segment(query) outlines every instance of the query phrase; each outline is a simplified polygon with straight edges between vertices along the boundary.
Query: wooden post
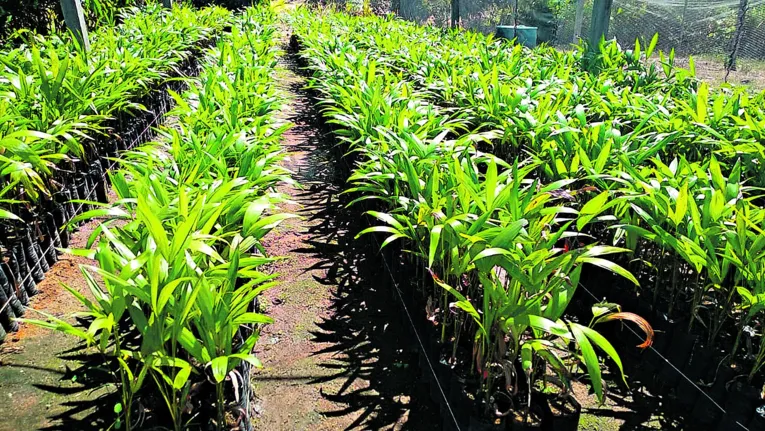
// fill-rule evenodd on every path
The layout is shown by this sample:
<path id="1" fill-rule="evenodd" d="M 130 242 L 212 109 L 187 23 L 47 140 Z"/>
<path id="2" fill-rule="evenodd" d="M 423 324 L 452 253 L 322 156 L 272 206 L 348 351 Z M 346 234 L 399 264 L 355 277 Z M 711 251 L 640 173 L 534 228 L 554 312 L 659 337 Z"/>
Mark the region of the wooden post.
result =
<path id="1" fill-rule="evenodd" d="M 584 6 L 585 0 L 577 0 L 576 11 L 574 32 L 573 43 L 578 44 L 581 37 L 582 31 L 583 22 L 584 14 Z"/>
<path id="2" fill-rule="evenodd" d="M 460 16 L 460 5 L 459 0 L 451 0 L 451 28 L 455 28 L 459 26 Z"/>
<path id="3" fill-rule="evenodd" d="M 88 35 L 88 31 L 81 3 L 81 0 L 60 0 L 60 2 L 66 25 L 73 33 L 77 39 L 78 42 L 86 52 L 90 50 L 90 45 Z"/>
<path id="4" fill-rule="evenodd" d="M 590 41 L 590 50 L 596 50 L 598 49 L 601 38 L 607 38 L 611 13 L 611 9 L 613 4 L 613 0 L 594 0 L 589 41 Z"/>
<path id="5" fill-rule="evenodd" d="M 162 0 L 163 7 L 168 8 L 168 9 L 172 8 L 172 0 Z"/>

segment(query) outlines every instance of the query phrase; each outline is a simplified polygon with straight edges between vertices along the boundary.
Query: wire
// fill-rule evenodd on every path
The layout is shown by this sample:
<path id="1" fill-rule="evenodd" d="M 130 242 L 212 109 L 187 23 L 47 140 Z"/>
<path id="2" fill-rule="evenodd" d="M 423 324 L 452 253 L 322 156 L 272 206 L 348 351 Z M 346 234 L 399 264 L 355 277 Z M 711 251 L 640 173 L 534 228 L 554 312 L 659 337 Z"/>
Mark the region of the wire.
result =
<path id="1" fill-rule="evenodd" d="M 436 384 L 457 430 L 461 431 L 460 425 L 455 415 L 434 368 L 426 349 L 418 332 L 408 308 L 403 298 L 401 291 L 394 275 L 389 266 L 384 254 L 380 253 L 386 270 L 390 276 L 396 293 L 406 315 L 410 325 L 430 371 L 433 376 L 433 380 Z M 376 236 L 372 235 L 375 244 L 380 250 L 380 244 Z M 351 167 L 344 158 L 341 158 L 348 169 L 351 170 Z M 360 205 L 367 207 L 363 201 Z"/>
<path id="2" fill-rule="evenodd" d="M 410 325 L 430 371 L 447 408 L 457 430 L 461 431 L 460 425 L 455 415 L 434 368 L 426 349 L 418 332 L 408 308 L 403 298 L 401 291 L 394 275 L 393 274 L 383 253 L 380 253 L 386 270 L 390 276 L 396 293 L 406 315 Z M 380 244 L 376 236 L 372 236 L 377 247 L 380 249 Z M 351 170 L 351 167 L 345 159 L 341 158 L 348 169 Z M 362 202 L 360 204 L 366 208 L 366 204 Z"/>
<path id="3" fill-rule="evenodd" d="M 460 425 L 456 417 L 433 366 L 427 351 L 418 332 L 408 308 L 403 298 L 401 291 L 394 275 L 389 266 L 384 254 L 380 253 L 386 270 L 390 276 L 396 293 L 406 315 L 410 325 L 430 371 L 447 408 L 457 430 L 461 431 Z M 380 244 L 376 236 L 372 235 L 376 246 L 381 250 Z M 341 159 L 349 170 L 353 169 L 343 157 Z M 361 201 L 361 204 L 366 211 L 366 203 Z"/>
<path id="4" fill-rule="evenodd" d="M 397 295 L 401 302 L 408 319 L 413 329 L 419 345 L 423 352 L 429 367 L 434 376 L 434 380 L 438 386 L 439 390 L 444 398 L 446 405 L 459 431 L 460 427 L 437 377 L 434 369 L 412 319 L 408 309 L 405 304 L 398 285 L 392 272 L 389 267 L 384 254 L 382 254 L 383 262 L 386 269 L 392 279 Z M 706 392 L 701 388 L 689 377 L 663 355 L 652 346 L 647 347 L 652 350 L 656 355 L 673 369 L 687 381 L 725 415 L 728 412 Z M 642 340 L 642 337 L 633 329 L 628 325 L 623 325 L 637 338 Z M 590 290 L 580 283 L 579 285 L 595 300 L 599 300 Z M 737 425 L 743 430 L 749 431 L 749 428 L 737 421 Z M 379 243 L 375 236 L 375 242 L 379 247 Z"/>
<path id="5" fill-rule="evenodd" d="M 50 245 L 42 252 L 36 264 L 29 268 L 27 275 L 16 285 L 23 290 L 25 284 L 32 276 L 33 271 L 39 268 L 41 269 L 41 261 L 54 247 L 53 241 L 51 241 Z M 136 137 L 124 151 L 128 151 L 135 147 L 135 146 L 159 119 L 164 116 L 164 109 L 160 109 L 154 116 L 152 120 Z M 107 172 L 112 170 L 119 162 L 119 160 L 114 160 L 107 168 L 102 176 L 103 181 L 107 181 Z M 0 314 L 4 311 L 10 303 L 12 298 L 10 295 L 9 297 L 0 309 Z M 92 197 L 96 190 L 94 186 L 82 200 L 88 200 Z M 80 203 L 74 213 L 79 213 L 85 203 Z"/>
<path id="6" fill-rule="evenodd" d="M 648 346 L 657 356 L 671 367 L 701 393 L 711 402 L 725 415 L 727 411 L 689 377 L 652 346 Z M 588 289 L 583 284 L 579 283 L 579 287 L 580 285 L 596 302 L 601 300 Z M 641 340 L 644 338 L 628 325 L 623 325 L 636 337 Z M 736 423 L 744 430 L 749 431 L 748 428 L 739 422 Z"/>
<path id="7" fill-rule="evenodd" d="M 401 291 L 389 266 L 384 254 L 381 253 L 384 265 L 393 282 L 395 290 L 417 339 L 418 344 L 422 350 L 429 368 L 432 374 L 452 418 L 459 431 L 461 429 L 441 385 L 425 348 L 415 326 L 410 313 L 402 297 Z M 687 381 L 725 415 L 727 411 L 689 377 L 670 361 L 653 347 L 647 347 L 652 350 L 657 356 L 671 367 Z M 580 283 L 580 285 L 595 301 L 599 300 L 590 290 Z M 634 330 L 629 325 L 625 325 L 630 332 L 637 338 L 642 340 L 641 336 Z M 740 429 L 748 431 L 750 430 L 739 422 L 736 423 L 742 428 Z M 376 236 L 373 236 L 375 243 L 379 247 L 379 242 Z M 343 159 L 347 167 L 350 169 L 350 165 Z"/>
<path id="8" fill-rule="evenodd" d="M 461 430 L 459 423 L 454 413 L 433 366 L 421 339 L 420 335 L 415 326 L 412 318 L 403 298 L 401 291 L 383 253 L 381 254 L 384 266 L 391 277 L 395 290 L 410 324 L 430 370 L 433 376 L 433 380 L 436 384 L 453 421 L 454 421 L 457 430 Z M 378 247 L 380 246 L 376 236 L 373 236 L 375 242 Z"/>

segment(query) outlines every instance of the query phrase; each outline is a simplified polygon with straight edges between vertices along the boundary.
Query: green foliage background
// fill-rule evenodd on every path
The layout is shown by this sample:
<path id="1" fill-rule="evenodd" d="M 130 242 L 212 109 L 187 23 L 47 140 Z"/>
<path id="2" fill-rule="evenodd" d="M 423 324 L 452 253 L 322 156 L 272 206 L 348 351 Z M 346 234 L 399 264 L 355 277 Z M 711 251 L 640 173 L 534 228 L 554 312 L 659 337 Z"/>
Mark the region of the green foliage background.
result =
<path id="1" fill-rule="evenodd" d="M 49 26 L 56 21 L 55 18 L 61 15 L 59 0 L 30 0 L 26 1 L 18 0 L 0 0 L 0 37 L 4 40 L 14 31 L 18 29 L 29 29 L 37 32 L 44 33 L 48 30 Z"/>
<path id="2" fill-rule="evenodd" d="M 64 24 L 59 0 L 0 0 L 0 40 L 7 41 L 17 30 L 28 30 L 43 34 L 49 33 L 51 29 L 61 30 Z M 88 26 L 94 28 L 103 24 L 114 24 L 117 18 L 117 11 L 121 8 L 128 6 L 142 5 L 145 0 L 82 0 Z"/>

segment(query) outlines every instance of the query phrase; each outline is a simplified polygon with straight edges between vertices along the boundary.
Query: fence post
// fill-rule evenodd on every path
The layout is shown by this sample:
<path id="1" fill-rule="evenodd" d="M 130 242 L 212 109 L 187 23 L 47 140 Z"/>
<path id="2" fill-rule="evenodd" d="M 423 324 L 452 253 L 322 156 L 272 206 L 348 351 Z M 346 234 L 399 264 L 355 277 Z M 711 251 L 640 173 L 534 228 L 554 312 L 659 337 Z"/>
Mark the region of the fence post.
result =
<path id="1" fill-rule="evenodd" d="M 576 11 L 574 32 L 573 43 L 575 44 L 579 43 L 579 40 L 581 37 L 584 15 L 584 6 L 585 0 L 577 0 Z"/>
<path id="2" fill-rule="evenodd" d="M 684 0 L 684 2 L 681 19 L 680 37 L 679 50 L 681 53 L 685 53 L 686 23 L 686 17 L 688 9 L 689 4 L 689 0 Z"/>
<path id="3" fill-rule="evenodd" d="M 596 0 L 594 1 L 591 25 L 590 38 L 589 38 L 591 50 L 597 50 L 600 42 L 601 38 L 606 38 L 608 34 L 609 25 L 613 0 Z"/>
<path id="4" fill-rule="evenodd" d="M 459 26 L 460 14 L 460 5 L 459 0 L 451 0 L 451 28 L 455 28 Z"/>
<path id="5" fill-rule="evenodd" d="M 748 0 L 740 0 L 738 14 L 737 24 L 729 59 L 726 65 L 726 70 L 725 81 L 727 81 L 730 71 L 737 69 L 736 62 L 740 44 L 743 33 L 748 5 Z"/>
<path id="6" fill-rule="evenodd" d="M 64 17 L 65 22 L 68 28 L 72 31 L 80 45 L 86 52 L 90 50 L 90 45 L 88 35 L 88 31 L 81 3 L 81 0 L 60 0 L 60 3 Z"/>

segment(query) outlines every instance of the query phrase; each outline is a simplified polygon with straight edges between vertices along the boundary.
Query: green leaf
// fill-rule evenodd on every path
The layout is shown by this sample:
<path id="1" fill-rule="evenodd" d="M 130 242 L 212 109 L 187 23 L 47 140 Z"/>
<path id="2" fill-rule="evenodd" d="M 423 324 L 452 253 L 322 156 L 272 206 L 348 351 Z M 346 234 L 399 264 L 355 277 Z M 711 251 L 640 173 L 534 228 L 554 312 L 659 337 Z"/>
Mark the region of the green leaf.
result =
<path id="1" fill-rule="evenodd" d="M 0 210 L 0 219 L 8 219 L 20 221 L 24 221 L 23 220 L 14 214 L 8 211 L 1 209 Z"/>
<path id="2" fill-rule="evenodd" d="M 247 312 L 236 317 L 233 321 L 236 325 L 255 324 L 269 324 L 274 322 L 272 318 L 262 314 L 251 312 Z"/>
<path id="3" fill-rule="evenodd" d="M 589 327 L 572 323 L 572 325 L 577 325 L 580 330 L 598 347 L 612 359 L 619 369 L 621 374 L 622 379 L 626 385 L 627 384 L 623 369 L 622 363 L 618 354 L 609 341 L 598 332 L 595 330 Z"/>
<path id="4" fill-rule="evenodd" d="M 528 220 L 524 219 L 521 219 L 507 225 L 502 230 L 490 243 L 490 246 L 507 249 L 512 249 L 515 245 L 515 241 L 514 241 L 523 228 L 528 225 Z"/>
<path id="5" fill-rule="evenodd" d="M 435 225 L 431 231 L 429 247 L 428 263 L 428 267 L 432 268 L 435 257 L 436 252 L 440 241 L 441 233 L 443 229 L 443 225 Z"/>
<path id="6" fill-rule="evenodd" d="M 688 184 L 684 183 L 680 191 L 676 200 L 676 208 L 672 215 L 672 221 L 674 222 L 675 226 L 679 226 L 685 218 L 688 206 Z"/>
<path id="7" fill-rule="evenodd" d="M 572 333 L 578 345 L 595 393 L 600 403 L 604 402 L 603 387 L 600 364 L 594 349 L 589 340 L 582 330 L 583 326 L 573 323 L 570 324 Z"/>
<path id="8" fill-rule="evenodd" d="M 378 219 L 396 228 L 400 232 L 405 230 L 402 224 L 397 220 L 390 214 L 373 211 L 368 211 L 368 215 L 369 214 Z"/>
<path id="9" fill-rule="evenodd" d="M 149 233 L 153 238 L 158 250 L 162 253 L 165 258 L 170 259 L 170 242 L 164 227 L 159 218 L 155 215 L 150 207 L 144 194 L 139 192 L 138 198 L 137 215 L 146 225 Z"/>
<path id="10" fill-rule="evenodd" d="M 167 303 L 173 295 L 177 287 L 182 283 L 188 282 L 192 280 L 192 277 L 183 277 L 172 280 L 168 283 L 162 287 L 159 296 L 157 303 L 157 308 L 153 311 L 156 313 L 162 313 Z"/>
<path id="11" fill-rule="evenodd" d="M 179 344 L 199 362 L 205 363 L 210 361 L 210 354 L 204 346 L 188 328 L 183 328 L 180 333 L 178 340 Z"/>
<path id="12" fill-rule="evenodd" d="M 708 85 L 706 82 L 702 81 L 698 89 L 696 97 L 696 122 L 705 124 L 708 110 L 708 96 L 709 94 Z"/>
<path id="13" fill-rule="evenodd" d="M 222 383 L 225 379 L 228 373 L 228 356 L 221 356 L 213 359 L 210 364 L 211 364 L 213 375 L 217 383 Z"/>
<path id="14" fill-rule="evenodd" d="M 356 235 L 355 240 L 366 234 L 371 233 L 391 233 L 396 235 L 400 235 L 406 237 L 406 235 L 404 235 L 394 228 L 389 226 L 375 226 L 363 230 Z"/>
<path id="15" fill-rule="evenodd" d="M 637 286 L 639 286 L 639 283 L 635 277 L 628 271 L 622 267 L 615 263 L 604 259 L 592 257 L 579 257 L 578 261 L 585 263 L 589 263 L 600 267 L 608 270 L 625 278 L 633 283 Z"/>
<path id="16" fill-rule="evenodd" d="M 566 328 L 565 324 L 561 320 L 553 321 L 541 316 L 529 315 L 514 318 L 517 323 L 522 323 L 540 331 L 557 336 L 564 339 L 571 339 L 572 335 Z"/>
<path id="17" fill-rule="evenodd" d="M 631 250 L 629 249 L 619 247 L 598 245 L 590 247 L 582 254 L 582 257 L 595 257 L 619 253 L 631 252 Z"/>
<path id="18" fill-rule="evenodd" d="M 714 156 L 710 157 L 709 167 L 712 181 L 716 189 L 725 192 L 725 181 L 721 169 L 720 165 Z"/>
<path id="19" fill-rule="evenodd" d="M 659 37 L 659 33 L 655 33 L 653 37 L 645 51 L 646 59 L 650 58 L 658 42 Z"/>
<path id="20" fill-rule="evenodd" d="M 187 383 L 191 372 L 191 366 L 181 367 L 181 368 L 177 373 L 173 381 L 173 389 L 179 390 L 183 388 Z"/>
<path id="21" fill-rule="evenodd" d="M 597 215 L 606 209 L 606 203 L 609 197 L 609 191 L 605 191 L 591 199 L 584 205 L 580 211 L 580 215 L 577 221 L 577 229 L 581 231 L 584 226 Z"/>
<path id="22" fill-rule="evenodd" d="M 475 262 L 482 259 L 495 256 L 511 256 L 514 254 L 510 251 L 505 249 L 499 248 L 487 248 L 482 251 L 477 255 L 473 259 L 472 261 Z"/>

